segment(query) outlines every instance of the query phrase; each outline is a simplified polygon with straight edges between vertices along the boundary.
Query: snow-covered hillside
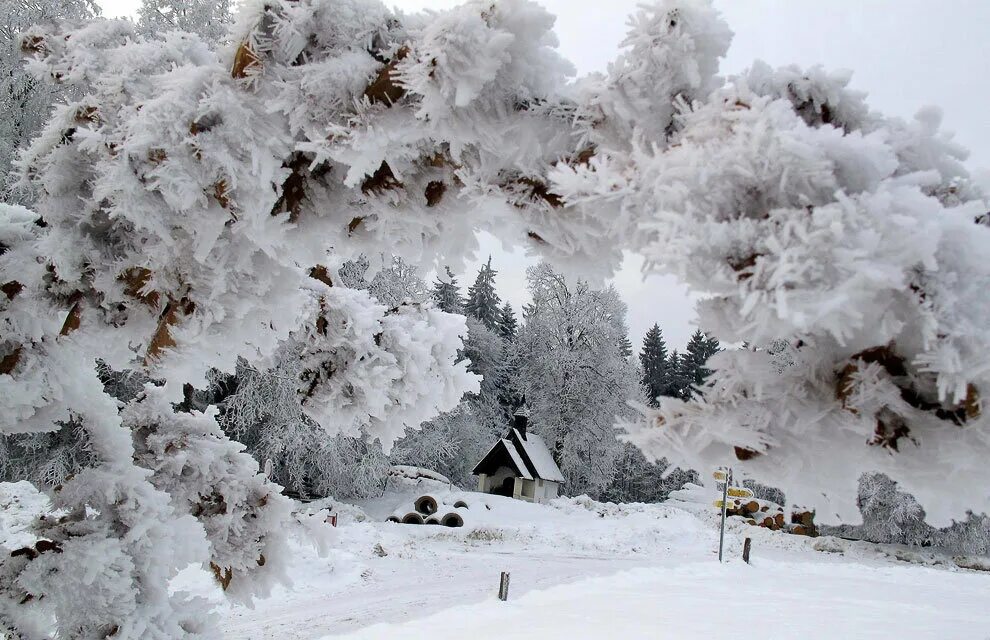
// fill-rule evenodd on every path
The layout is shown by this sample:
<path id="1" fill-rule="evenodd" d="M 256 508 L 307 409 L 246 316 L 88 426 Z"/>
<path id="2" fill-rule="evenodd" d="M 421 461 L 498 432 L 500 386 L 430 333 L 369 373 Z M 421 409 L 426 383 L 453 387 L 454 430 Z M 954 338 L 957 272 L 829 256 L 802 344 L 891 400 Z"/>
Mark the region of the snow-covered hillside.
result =
<path id="1" fill-rule="evenodd" d="M 223 606 L 221 625 L 228 640 L 311 640 L 343 637 L 365 639 L 429 638 L 439 633 L 456 638 L 692 638 L 983 638 L 990 633 L 990 574 L 959 569 L 947 558 L 930 560 L 931 566 L 916 566 L 894 558 L 921 559 L 864 544 L 829 538 L 814 539 L 761 530 L 732 520 L 727 535 L 727 564 L 717 563 L 717 514 L 677 505 L 611 505 L 583 499 L 559 499 L 548 505 L 534 505 L 496 496 L 447 491 L 447 485 L 428 481 L 407 483 L 357 507 L 326 502 L 315 505 L 339 513 L 339 544 L 326 559 L 304 544 L 296 544 L 290 573 L 295 585 L 257 603 L 254 609 Z M 414 498 L 426 492 L 449 504 L 463 499 L 464 528 L 384 523 L 395 510 L 410 509 Z M 189 570 L 173 586 L 208 593 L 213 588 L 203 574 Z M 508 603 L 496 599 L 500 571 L 512 573 Z M 752 566 L 739 561 L 744 536 L 754 538 Z"/>

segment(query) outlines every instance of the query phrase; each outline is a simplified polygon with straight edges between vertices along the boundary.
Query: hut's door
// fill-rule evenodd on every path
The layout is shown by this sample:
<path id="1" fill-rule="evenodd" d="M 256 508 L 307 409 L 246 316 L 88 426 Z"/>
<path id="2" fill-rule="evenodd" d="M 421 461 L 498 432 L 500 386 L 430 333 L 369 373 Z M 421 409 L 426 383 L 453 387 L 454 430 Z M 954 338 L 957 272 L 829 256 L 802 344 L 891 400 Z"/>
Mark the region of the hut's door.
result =
<path id="1" fill-rule="evenodd" d="M 501 484 L 492 490 L 493 494 L 512 498 L 513 494 L 515 478 L 511 476 L 504 478 Z"/>

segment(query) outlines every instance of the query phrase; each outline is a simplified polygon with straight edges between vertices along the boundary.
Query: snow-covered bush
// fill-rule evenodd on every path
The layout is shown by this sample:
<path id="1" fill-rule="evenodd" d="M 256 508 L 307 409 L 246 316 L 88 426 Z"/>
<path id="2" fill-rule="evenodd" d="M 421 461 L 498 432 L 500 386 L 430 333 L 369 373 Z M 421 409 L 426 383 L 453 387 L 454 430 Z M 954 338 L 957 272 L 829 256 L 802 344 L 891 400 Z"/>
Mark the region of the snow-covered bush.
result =
<path id="1" fill-rule="evenodd" d="M 897 489 L 897 483 L 882 473 L 863 474 L 860 480 L 857 502 L 863 522 L 857 531 L 863 538 L 875 542 L 931 546 L 934 528 L 925 523 L 925 511 L 913 496 Z"/>

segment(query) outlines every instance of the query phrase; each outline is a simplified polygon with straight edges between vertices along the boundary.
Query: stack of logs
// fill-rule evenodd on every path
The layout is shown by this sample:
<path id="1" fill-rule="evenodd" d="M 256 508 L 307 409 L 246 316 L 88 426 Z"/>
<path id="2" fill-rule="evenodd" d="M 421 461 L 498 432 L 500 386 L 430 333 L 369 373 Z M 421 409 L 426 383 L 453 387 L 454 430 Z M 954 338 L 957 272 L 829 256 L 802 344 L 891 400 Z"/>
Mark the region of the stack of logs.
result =
<path id="1" fill-rule="evenodd" d="M 784 508 L 772 502 L 753 498 L 735 498 L 729 497 L 725 515 L 742 517 L 748 524 L 765 528 L 775 531 L 780 530 L 796 535 L 817 536 L 817 530 L 814 524 L 814 511 L 798 507 L 793 507 L 790 523 L 786 522 Z"/>

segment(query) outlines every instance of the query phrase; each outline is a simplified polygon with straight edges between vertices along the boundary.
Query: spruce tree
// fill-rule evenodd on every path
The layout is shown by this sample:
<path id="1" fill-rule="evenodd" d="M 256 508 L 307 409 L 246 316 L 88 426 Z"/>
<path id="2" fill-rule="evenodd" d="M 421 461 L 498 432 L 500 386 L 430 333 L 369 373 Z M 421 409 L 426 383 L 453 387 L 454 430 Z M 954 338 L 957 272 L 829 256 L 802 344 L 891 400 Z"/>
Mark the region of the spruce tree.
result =
<path id="1" fill-rule="evenodd" d="M 503 306 L 500 311 L 498 327 L 498 333 L 504 340 L 511 341 L 515 339 L 518 329 L 518 323 L 513 309 L 510 303 L 506 302 Z"/>
<path id="2" fill-rule="evenodd" d="M 476 318 L 490 330 L 496 331 L 501 317 L 501 301 L 495 290 L 494 277 L 498 273 L 491 268 L 491 257 L 489 256 L 487 263 L 481 267 L 474 284 L 470 287 L 464 307 L 466 315 Z"/>
<path id="3" fill-rule="evenodd" d="M 623 358 L 629 359 L 633 353 L 633 347 L 627 333 L 620 336 L 618 346 L 620 354 Z"/>
<path id="4" fill-rule="evenodd" d="M 684 358 L 675 349 L 670 355 L 668 362 L 667 373 L 663 387 L 663 391 L 660 395 L 668 397 L 683 398 L 685 388 L 688 384 L 683 364 Z"/>
<path id="5" fill-rule="evenodd" d="M 642 351 L 639 356 L 642 372 L 642 384 L 646 391 L 647 401 L 650 405 L 655 407 L 659 404 L 657 398 L 664 394 L 668 383 L 669 369 L 668 354 L 665 342 L 658 324 L 656 324 L 645 334 Z"/>
<path id="6" fill-rule="evenodd" d="M 697 390 L 701 388 L 713 372 L 705 366 L 708 359 L 720 349 L 717 339 L 709 338 L 699 329 L 692 335 L 680 364 L 680 369 L 685 382 L 682 395 L 686 399 L 698 394 Z"/>
<path id="7" fill-rule="evenodd" d="M 441 310 L 448 313 L 459 314 L 464 314 L 464 302 L 461 296 L 457 281 L 455 276 L 449 267 L 446 267 L 447 278 L 446 282 L 438 276 L 433 289 L 431 295 L 437 306 Z"/>

